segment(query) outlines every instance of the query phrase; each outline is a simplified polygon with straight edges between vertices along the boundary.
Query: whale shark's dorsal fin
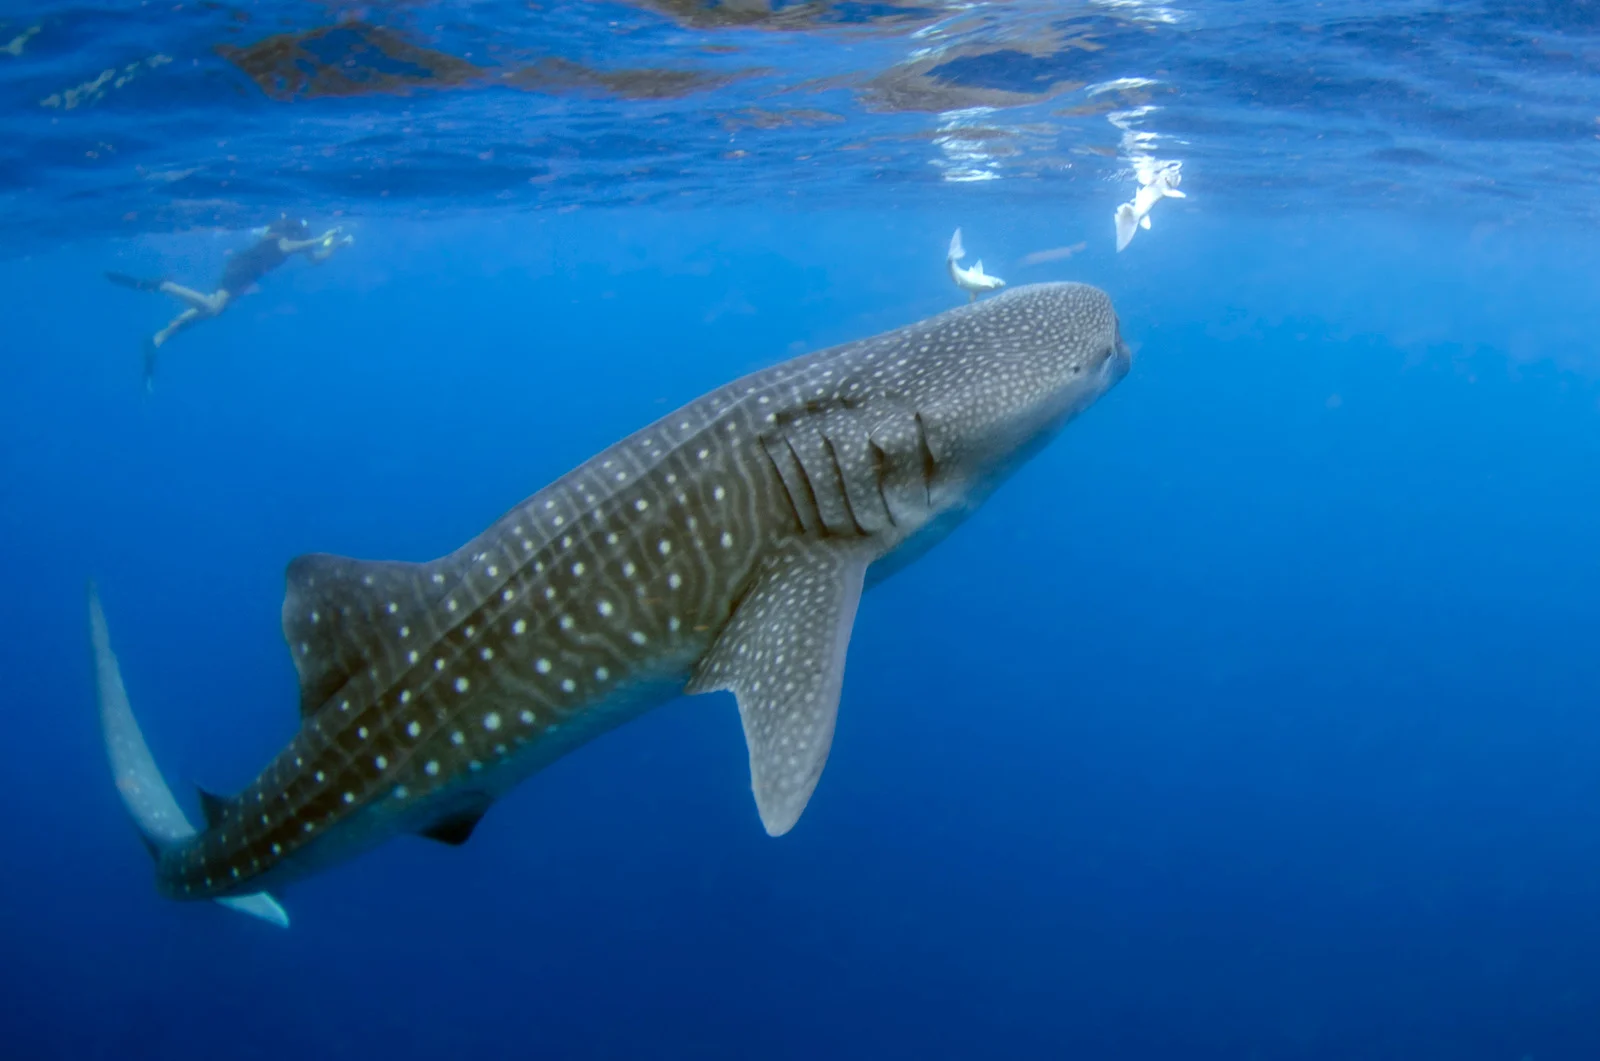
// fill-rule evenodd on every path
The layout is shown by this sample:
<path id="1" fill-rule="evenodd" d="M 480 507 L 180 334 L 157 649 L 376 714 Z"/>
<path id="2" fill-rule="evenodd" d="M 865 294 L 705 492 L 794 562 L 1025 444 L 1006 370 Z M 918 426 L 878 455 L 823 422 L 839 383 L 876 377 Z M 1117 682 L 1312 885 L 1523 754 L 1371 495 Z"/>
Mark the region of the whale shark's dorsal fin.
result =
<path id="1" fill-rule="evenodd" d="M 687 693 L 727 690 L 735 694 L 747 742 L 752 786 L 761 820 L 771 836 L 783 835 L 797 822 L 818 782 L 832 741 L 847 649 L 869 558 L 847 544 L 798 541 L 770 556 L 706 656 L 699 662 Z"/>
<path id="2" fill-rule="evenodd" d="M 308 554 L 293 559 L 286 572 L 287 589 L 282 614 L 283 631 L 300 678 L 302 718 L 315 713 L 335 695 L 358 670 L 369 666 L 379 645 L 404 641 L 415 627 L 418 634 L 433 634 L 441 612 L 435 606 L 448 595 L 453 583 L 440 570 L 442 563 L 371 562 L 324 554 Z"/>

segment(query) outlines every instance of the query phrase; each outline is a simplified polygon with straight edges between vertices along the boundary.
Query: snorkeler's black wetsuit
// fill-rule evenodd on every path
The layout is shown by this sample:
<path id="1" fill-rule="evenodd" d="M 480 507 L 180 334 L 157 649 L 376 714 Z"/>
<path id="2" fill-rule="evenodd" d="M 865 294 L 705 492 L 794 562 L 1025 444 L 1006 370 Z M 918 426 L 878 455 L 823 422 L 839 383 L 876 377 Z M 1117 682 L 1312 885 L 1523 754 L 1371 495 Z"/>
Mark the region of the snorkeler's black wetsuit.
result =
<path id="1" fill-rule="evenodd" d="M 226 263 L 217 287 L 233 296 L 239 295 L 266 275 L 286 262 L 289 257 L 279 246 L 280 236 L 270 235 L 261 239 L 251 247 L 235 254 Z"/>

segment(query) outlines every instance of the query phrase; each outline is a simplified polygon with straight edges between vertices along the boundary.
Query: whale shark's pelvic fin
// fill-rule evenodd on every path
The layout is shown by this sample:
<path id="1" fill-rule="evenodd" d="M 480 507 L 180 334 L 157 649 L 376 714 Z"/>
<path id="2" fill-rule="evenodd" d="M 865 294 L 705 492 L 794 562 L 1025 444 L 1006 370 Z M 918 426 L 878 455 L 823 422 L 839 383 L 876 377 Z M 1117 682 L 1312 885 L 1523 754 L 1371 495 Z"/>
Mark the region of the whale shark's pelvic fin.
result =
<path id="1" fill-rule="evenodd" d="M 481 806 L 471 807 L 434 823 L 418 835 L 452 846 L 460 846 L 468 840 L 487 809 L 487 803 Z"/>
<path id="2" fill-rule="evenodd" d="M 91 582 L 88 593 L 91 640 L 94 654 L 101 724 L 114 779 L 123 802 L 151 853 L 158 857 L 162 851 L 190 839 L 196 833 L 161 776 L 134 717 L 116 659 L 110 647 L 108 629 L 96 589 Z M 220 904 L 285 928 L 290 921 L 285 910 L 268 894 L 264 892 L 216 900 Z M 203 804 L 209 794 L 202 794 Z"/>

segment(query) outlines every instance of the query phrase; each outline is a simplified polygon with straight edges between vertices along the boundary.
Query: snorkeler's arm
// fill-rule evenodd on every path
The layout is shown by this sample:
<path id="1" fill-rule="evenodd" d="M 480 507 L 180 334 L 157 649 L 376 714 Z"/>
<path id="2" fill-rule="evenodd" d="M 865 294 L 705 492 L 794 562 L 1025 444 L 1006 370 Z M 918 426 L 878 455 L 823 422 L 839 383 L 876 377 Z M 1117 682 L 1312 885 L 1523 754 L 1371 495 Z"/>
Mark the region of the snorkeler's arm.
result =
<path id="1" fill-rule="evenodd" d="M 331 249 L 334 245 L 334 239 L 342 230 L 339 226 L 329 230 L 321 236 L 305 240 L 292 240 L 281 237 L 278 242 L 279 250 L 285 254 L 290 254 L 308 251 L 320 247 Z"/>
<path id="2" fill-rule="evenodd" d="M 314 263 L 321 263 L 333 255 L 339 248 L 351 245 L 354 241 L 352 236 L 346 235 L 337 240 L 332 237 L 341 230 L 335 228 L 319 240 L 317 248 L 308 252 L 309 259 Z"/>

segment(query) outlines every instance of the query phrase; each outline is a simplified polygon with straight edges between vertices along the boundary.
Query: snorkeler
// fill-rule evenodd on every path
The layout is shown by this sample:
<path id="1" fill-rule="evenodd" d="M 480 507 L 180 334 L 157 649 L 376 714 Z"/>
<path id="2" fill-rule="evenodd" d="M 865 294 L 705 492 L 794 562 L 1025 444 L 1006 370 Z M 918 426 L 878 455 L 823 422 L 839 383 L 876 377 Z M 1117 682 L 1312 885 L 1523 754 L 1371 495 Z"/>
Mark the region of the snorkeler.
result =
<path id="1" fill-rule="evenodd" d="M 296 253 L 306 253 L 313 262 L 325 262 L 339 247 L 353 244 L 353 237 L 346 235 L 340 238 L 341 227 L 334 227 L 318 237 L 311 237 L 307 222 L 283 216 L 257 233 L 260 238 L 253 246 L 232 256 L 225 265 L 215 291 L 209 295 L 164 279 L 144 279 L 114 272 L 104 274 L 111 282 L 131 289 L 164 293 L 177 299 L 187 307 L 146 342 L 144 350 L 144 378 L 147 391 L 152 387 L 157 352 L 173 336 L 200 320 L 217 317 L 237 298 Z"/>
<path id="2" fill-rule="evenodd" d="M 1155 165 L 1148 160 L 1141 160 L 1136 166 L 1136 174 L 1139 184 L 1133 200 L 1118 207 L 1114 215 L 1117 249 L 1119 253 L 1127 247 L 1139 228 L 1151 229 L 1150 213 L 1156 203 L 1167 197 L 1186 198 L 1185 193 L 1177 189 L 1181 179 L 1181 162 L 1174 161 Z"/>

